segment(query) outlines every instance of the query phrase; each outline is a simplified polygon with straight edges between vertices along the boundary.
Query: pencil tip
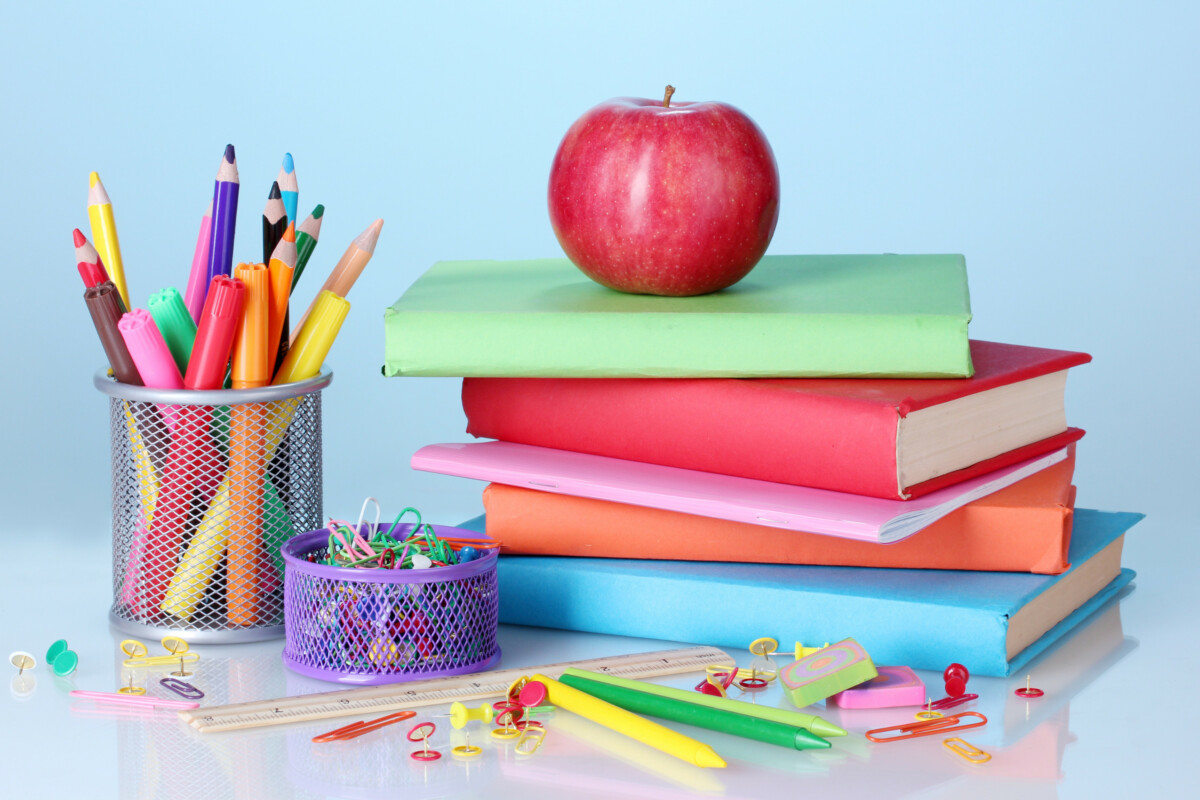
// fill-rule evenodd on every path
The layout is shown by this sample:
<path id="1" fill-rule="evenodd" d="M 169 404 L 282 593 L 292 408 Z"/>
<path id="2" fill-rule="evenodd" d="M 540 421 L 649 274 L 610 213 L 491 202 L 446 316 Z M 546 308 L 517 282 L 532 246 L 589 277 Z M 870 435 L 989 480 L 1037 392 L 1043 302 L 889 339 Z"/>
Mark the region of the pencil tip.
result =
<path id="1" fill-rule="evenodd" d="M 295 242 L 295 225 L 294 221 L 290 221 L 282 237 L 283 241 Z"/>
<path id="2" fill-rule="evenodd" d="M 727 763 L 707 745 L 697 750 L 695 760 L 697 766 L 704 767 L 726 767 Z"/>
<path id="3" fill-rule="evenodd" d="M 316 219 L 322 219 L 325 209 L 324 204 L 318 204 L 312 212 L 312 216 Z"/>
<path id="4" fill-rule="evenodd" d="M 812 733 L 823 738 L 846 736 L 848 731 L 836 725 L 818 717 L 813 719 L 813 722 L 808 726 L 808 730 Z"/>
<path id="5" fill-rule="evenodd" d="M 89 188 L 94 186 L 101 181 L 97 172 L 93 171 L 89 173 Z"/>
<path id="6" fill-rule="evenodd" d="M 236 163 L 236 157 L 234 145 L 228 143 L 224 152 L 224 161 L 231 163 Z"/>
<path id="7" fill-rule="evenodd" d="M 73 230 L 73 241 L 75 247 L 80 247 L 86 242 L 86 238 L 78 228 Z"/>
<path id="8" fill-rule="evenodd" d="M 281 192 L 278 181 L 273 181 L 269 194 L 268 199 L 281 199 Z"/>
<path id="9" fill-rule="evenodd" d="M 294 170 L 294 161 L 291 152 L 286 152 L 283 161 L 283 168 L 285 172 L 291 174 Z"/>

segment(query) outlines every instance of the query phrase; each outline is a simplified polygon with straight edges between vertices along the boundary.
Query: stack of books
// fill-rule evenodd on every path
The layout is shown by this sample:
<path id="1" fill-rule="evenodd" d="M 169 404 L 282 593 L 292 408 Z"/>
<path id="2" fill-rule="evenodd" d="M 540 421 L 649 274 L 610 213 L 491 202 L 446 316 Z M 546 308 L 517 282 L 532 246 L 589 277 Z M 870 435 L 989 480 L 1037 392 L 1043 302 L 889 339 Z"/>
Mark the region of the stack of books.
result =
<path id="1" fill-rule="evenodd" d="M 1091 361 L 1087 354 L 969 340 L 970 304 L 962 256 L 767 256 L 745 280 L 720 293 L 687 299 L 624 295 L 594 284 L 565 260 L 439 263 L 422 276 L 387 313 L 386 375 L 461 376 L 469 434 L 494 441 L 430 445 L 412 457 L 417 469 L 489 481 L 482 494 L 486 515 L 468 524 L 501 541 L 501 621 L 742 648 L 761 635 L 811 645 L 853 637 L 880 663 L 938 670 L 955 661 L 979 675 L 1008 676 L 1081 622 L 1135 577 L 1120 565 L 1124 534 L 1141 515 L 1075 509 L 1072 480 L 1079 430 L 1067 426 L 1064 397 L 1069 368 Z"/>

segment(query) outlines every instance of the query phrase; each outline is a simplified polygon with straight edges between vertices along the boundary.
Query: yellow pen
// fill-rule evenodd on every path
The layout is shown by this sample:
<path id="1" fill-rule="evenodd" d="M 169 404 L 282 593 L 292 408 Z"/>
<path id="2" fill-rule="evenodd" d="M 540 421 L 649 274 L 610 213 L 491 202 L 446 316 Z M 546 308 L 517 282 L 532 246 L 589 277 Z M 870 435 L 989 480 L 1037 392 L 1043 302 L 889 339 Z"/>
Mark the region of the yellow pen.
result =
<path id="1" fill-rule="evenodd" d="M 132 309 L 124 273 L 118 236 L 111 201 L 97 173 L 93 171 L 89 176 L 89 188 L 87 206 L 93 243 L 109 276 L 117 288 L 126 309 Z"/>
<path id="2" fill-rule="evenodd" d="M 726 763 L 710 746 L 649 720 L 540 674 L 535 674 L 530 680 L 540 682 L 546 687 L 548 704 L 560 707 L 689 763 L 702 767 L 725 767 Z"/>

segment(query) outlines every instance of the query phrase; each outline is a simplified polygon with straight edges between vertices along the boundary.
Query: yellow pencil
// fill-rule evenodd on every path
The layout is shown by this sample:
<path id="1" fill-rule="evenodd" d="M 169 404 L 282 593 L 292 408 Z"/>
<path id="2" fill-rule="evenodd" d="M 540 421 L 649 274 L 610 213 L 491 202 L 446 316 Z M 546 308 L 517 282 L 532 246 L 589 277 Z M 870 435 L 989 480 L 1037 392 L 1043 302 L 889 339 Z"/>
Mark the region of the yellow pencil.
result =
<path id="1" fill-rule="evenodd" d="M 530 680 L 542 682 L 547 688 L 547 703 L 562 708 L 692 764 L 702 767 L 726 767 L 726 762 L 709 746 L 666 727 L 625 710 L 540 674 L 535 674 Z"/>
<path id="2" fill-rule="evenodd" d="M 132 309 L 126 282 L 117 231 L 111 201 L 97 173 L 93 171 L 89 176 L 89 187 L 87 208 L 92 236 L 92 242 L 99 254 L 103 264 L 121 296 L 126 309 Z"/>
<path id="3" fill-rule="evenodd" d="M 216 493 L 199 526 L 193 535 L 170 583 L 161 606 L 162 610 L 184 620 L 189 619 L 202 599 L 217 568 L 225 555 L 231 512 L 229 482 L 226 477 Z"/>
<path id="4" fill-rule="evenodd" d="M 318 375 L 322 364 L 331 347 L 350 308 L 350 302 L 330 291 L 326 290 L 319 293 L 313 304 L 312 313 L 298 330 L 289 350 L 272 382 L 277 385 L 306 380 Z"/>

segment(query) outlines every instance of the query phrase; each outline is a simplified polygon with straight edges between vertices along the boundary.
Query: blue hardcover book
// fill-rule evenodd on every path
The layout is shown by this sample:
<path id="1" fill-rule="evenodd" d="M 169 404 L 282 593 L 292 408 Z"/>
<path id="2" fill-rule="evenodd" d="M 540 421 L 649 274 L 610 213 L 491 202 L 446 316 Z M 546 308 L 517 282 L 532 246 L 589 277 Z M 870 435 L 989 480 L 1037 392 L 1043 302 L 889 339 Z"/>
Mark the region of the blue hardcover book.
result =
<path id="1" fill-rule="evenodd" d="M 876 662 L 939 671 L 954 661 L 966 665 L 972 674 L 1004 677 L 1019 669 L 1088 617 L 1136 576 L 1120 565 L 1124 534 L 1144 515 L 1076 509 L 1069 555 L 1071 569 L 1058 576 L 1017 573 L 655 561 L 502 555 L 499 565 L 501 592 L 500 621 L 506 623 L 689 642 L 742 649 L 757 637 L 771 636 L 786 644 L 799 641 L 810 646 L 854 636 Z M 462 525 L 482 532 L 483 516 Z M 736 543 L 731 543 L 730 555 L 736 557 Z"/>

